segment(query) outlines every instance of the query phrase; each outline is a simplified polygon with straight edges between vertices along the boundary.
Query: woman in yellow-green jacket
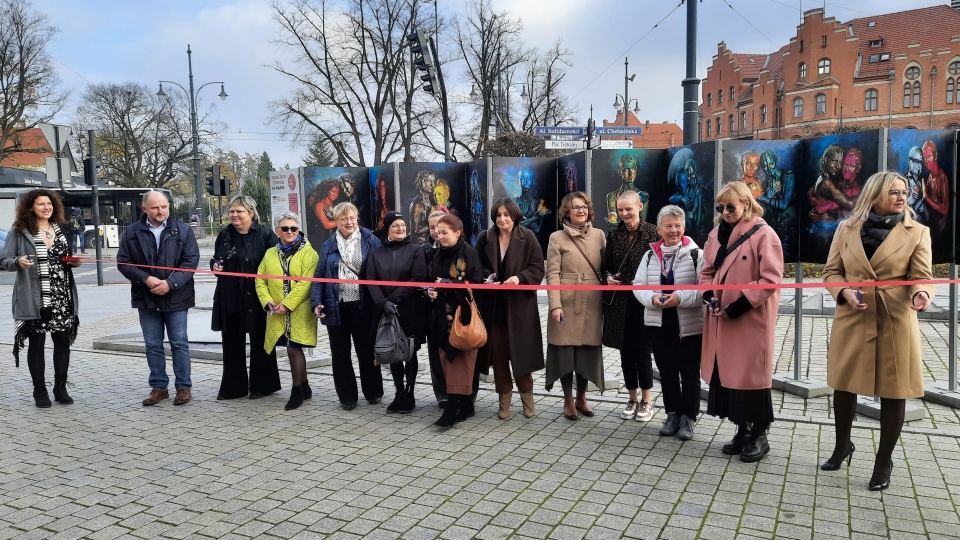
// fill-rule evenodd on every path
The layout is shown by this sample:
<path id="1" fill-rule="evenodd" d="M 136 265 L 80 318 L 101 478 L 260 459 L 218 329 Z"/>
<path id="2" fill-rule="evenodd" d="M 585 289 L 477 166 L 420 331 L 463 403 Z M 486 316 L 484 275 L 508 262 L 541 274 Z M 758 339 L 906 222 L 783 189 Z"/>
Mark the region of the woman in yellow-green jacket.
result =
<path id="1" fill-rule="evenodd" d="M 292 381 L 291 396 L 284 409 L 289 410 L 298 408 L 304 400 L 313 396 L 306 377 L 306 364 L 303 348 L 316 346 L 317 319 L 311 310 L 310 301 L 311 281 L 256 278 L 256 289 L 259 300 L 267 313 L 267 322 L 264 349 L 269 353 L 277 346 L 285 346 L 291 367 Z M 299 218 L 291 212 L 283 212 L 277 219 L 276 231 L 281 243 L 266 252 L 258 269 L 258 274 L 309 278 L 313 277 L 318 261 L 318 255 L 300 231 Z"/>

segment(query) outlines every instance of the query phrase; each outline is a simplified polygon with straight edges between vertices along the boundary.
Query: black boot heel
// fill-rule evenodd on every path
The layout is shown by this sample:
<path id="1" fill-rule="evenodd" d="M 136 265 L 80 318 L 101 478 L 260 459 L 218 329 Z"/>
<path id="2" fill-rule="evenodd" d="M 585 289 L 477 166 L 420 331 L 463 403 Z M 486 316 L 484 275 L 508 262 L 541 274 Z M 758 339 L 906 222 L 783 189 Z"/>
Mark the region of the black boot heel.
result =
<path id="1" fill-rule="evenodd" d="M 868 489 L 871 491 L 882 491 L 887 489 L 890 484 L 890 478 L 892 471 L 892 460 L 889 460 L 886 469 L 886 474 L 878 478 L 875 475 L 869 482 Z"/>

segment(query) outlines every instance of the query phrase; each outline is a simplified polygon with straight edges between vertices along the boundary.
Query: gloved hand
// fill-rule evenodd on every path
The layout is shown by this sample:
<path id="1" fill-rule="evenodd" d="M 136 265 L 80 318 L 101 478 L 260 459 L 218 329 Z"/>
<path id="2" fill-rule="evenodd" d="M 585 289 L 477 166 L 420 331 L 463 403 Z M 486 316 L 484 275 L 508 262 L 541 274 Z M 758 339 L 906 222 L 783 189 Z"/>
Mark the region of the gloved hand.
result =
<path id="1" fill-rule="evenodd" d="M 397 314 L 397 305 L 392 302 L 388 301 L 385 303 L 384 310 L 385 312 L 391 314 Z"/>

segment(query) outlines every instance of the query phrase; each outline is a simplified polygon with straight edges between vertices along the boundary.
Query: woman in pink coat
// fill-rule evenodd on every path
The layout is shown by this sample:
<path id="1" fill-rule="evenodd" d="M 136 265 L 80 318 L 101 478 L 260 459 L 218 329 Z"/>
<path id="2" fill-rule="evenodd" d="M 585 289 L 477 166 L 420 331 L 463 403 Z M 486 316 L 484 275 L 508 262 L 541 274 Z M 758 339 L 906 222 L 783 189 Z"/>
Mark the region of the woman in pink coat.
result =
<path id="1" fill-rule="evenodd" d="M 743 462 L 759 462 L 769 451 L 766 432 L 773 419 L 772 395 L 773 351 L 780 292 L 777 288 L 743 288 L 707 291 L 703 295 L 707 308 L 703 329 L 701 372 L 710 386 L 707 414 L 729 419 L 738 426 L 737 435 L 723 447 L 723 454 L 738 455 Z M 704 250 L 705 262 L 700 274 L 700 284 L 735 285 L 772 285 L 781 283 L 783 268 L 783 255 L 781 243 L 777 235 L 762 218 L 763 209 L 753 198 L 745 183 L 731 182 L 722 187 L 717 196 L 718 226 L 710 233 Z"/>

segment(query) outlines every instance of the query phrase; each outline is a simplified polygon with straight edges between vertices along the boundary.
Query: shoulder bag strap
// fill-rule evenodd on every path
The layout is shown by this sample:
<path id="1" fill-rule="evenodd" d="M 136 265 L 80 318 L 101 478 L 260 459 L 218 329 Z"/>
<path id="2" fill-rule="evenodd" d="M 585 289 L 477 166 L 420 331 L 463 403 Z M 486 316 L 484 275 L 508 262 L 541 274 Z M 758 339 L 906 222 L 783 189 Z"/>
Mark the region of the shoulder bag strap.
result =
<path id="1" fill-rule="evenodd" d="M 600 274 L 596 269 L 586 254 L 583 250 L 577 243 L 574 237 L 568 233 L 568 236 L 571 240 L 573 244 L 577 249 L 583 257 L 597 278 L 599 283 L 601 284 L 605 283 Z"/>
<path id="2" fill-rule="evenodd" d="M 750 229 L 740 237 L 731 245 L 726 249 L 726 253 L 729 254 L 733 252 L 737 248 L 748 239 L 764 225 L 761 223 L 757 223 Z M 717 265 L 714 265 L 715 270 L 719 269 Z"/>

